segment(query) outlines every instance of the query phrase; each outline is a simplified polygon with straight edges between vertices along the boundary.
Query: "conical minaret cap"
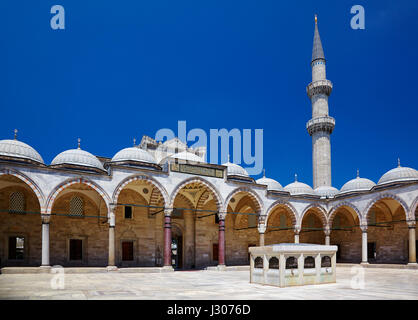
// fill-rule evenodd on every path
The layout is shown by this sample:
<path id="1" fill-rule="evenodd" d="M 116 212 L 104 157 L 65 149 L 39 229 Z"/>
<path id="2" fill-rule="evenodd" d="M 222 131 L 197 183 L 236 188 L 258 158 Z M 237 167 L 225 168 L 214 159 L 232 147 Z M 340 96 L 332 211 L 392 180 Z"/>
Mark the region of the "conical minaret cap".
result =
<path id="1" fill-rule="evenodd" d="M 321 59 L 325 60 L 324 52 L 323 49 L 319 33 L 317 22 L 317 17 L 315 14 L 315 28 L 313 44 L 312 57 L 312 62 L 316 60 Z"/>

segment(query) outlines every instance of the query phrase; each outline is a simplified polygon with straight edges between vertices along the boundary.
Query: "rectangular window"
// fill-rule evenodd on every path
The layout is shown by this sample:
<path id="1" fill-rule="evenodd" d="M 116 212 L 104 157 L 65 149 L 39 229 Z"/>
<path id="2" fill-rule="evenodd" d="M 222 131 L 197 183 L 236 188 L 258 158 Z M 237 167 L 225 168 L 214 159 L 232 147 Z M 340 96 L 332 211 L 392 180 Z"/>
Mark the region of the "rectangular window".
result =
<path id="1" fill-rule="evenodd" d="M 285 228 L 287 225 L 286 216 L 287 215 L 283 214 L 281 215 L 280 216 L 280 228 Z"/>
<path id="2" fill-rule="evenodd" d="M 253 214 L 254 215 L 248 215 L 248 227 L 256 227 L 257 225 L 257 216 Z"/>
<path id="3" fill-rule="evenodd" d="M 218 244 L 213 244 L 213 261 L 218 261 L 219 251 L 218 252 L 219 248 Z"/>
<path id="4" fill-rule="evenodd" d="M 124 210 L 125 219 L 132 219 L 132 207 L 130 206 L 126 206 L 125 205 Z"/>
<path id="5" fill-rule="evenodd" d="M 132 261 L 134 260 L 133 255 L 133 242 L 131 241 L 125 241 L 123 242 L 122 243 L 122 260 L 125 261 Z"/>
<path id="6" fill-rule="evenodd" d="M 70 239 L 70 252 L 69 259 L 72 260 L 82 260 L 82 240 L 80 239 Z"/>
<path id="7" fill-rule="evenodd" d="M 22 237 L 9 237 L 9 259 L 16 260 L 23 260 L 24 258 L 24 238 Z"/>

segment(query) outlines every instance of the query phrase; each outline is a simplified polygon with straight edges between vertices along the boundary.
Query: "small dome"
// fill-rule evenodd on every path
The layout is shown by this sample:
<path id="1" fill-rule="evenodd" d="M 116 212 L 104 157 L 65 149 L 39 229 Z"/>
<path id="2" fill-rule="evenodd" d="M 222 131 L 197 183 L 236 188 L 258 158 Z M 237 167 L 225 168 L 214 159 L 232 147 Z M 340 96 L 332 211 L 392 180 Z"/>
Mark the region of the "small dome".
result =
<path id="1" fill-rule="evenodd" d="M 187 161 L 197 162 L 200 163 L 204 163 L 204 159 L 203 159 L 195 154 L 190 152 L 185 151 L 178 153 L 177 153 L 169 157 L 172 158 Z"/>
<path id="2" fill-rule="evenodd" d="M 38 152 L 30 146 L 20 141 L 16 140 L 0 140 L 0 156 L 12 157 L 30 160 L 34 161 L 38 163 L 45 164 L 42 158 Z"/>
<path id="3" fill-rule="evenodd" d="M 341 189 L 339 193 L 343 193 L 361 191 L 367 191 L 374 187 L 376 184 L 372 181 L 368 179 L 359 177 L 359 173 L 357 173 L 357 178 L 351 180 L 344 184 Z"/>
<path id="4" fill-rule="evenodd" d="M 227 167 L 227 176 L 236 176 L 249 177 L 249 175 L 247 171 L 242 167 L 241 166 L 234 163 L 232 163 L 228 161 L 229 162 L 222 164 Z"/>
<path id="5" fill-rule="evenodd" d="M 86 151 L 79 149 L 70 149 L 59 154 L 52 160 L 51 165 L 59 165 L 66 164 L 82 166 L 89 167 L 105 171 L 102 164 L 97 157 Z"/>
<path id="6" fill-rule="evenodd" d="M 379 185 L 391 182 L 399 181 L 403 181 L 418 180 L 418 171 L 412 168 L 406 167 L 401 167 L 399 161 L 398 162 L 398 167 L 391 170 L 390 170 L 383 175 L 378 182 Z"/>
<path id="7" fill-rule="evenodd" d="M 278 191 L 282 191 L 283 189 L 282 185 L 278 182 L 275 180 L 270 178 L 266 178 L 264 175 L 263 177 L 257 180 L 256 181 L 257 184 L 267 185 L 267 190 Z"/>
<path id="8" fill-rule="evenodd" d="M 314 189 L 314 192 L 318 195 L 322 197 L 333 197 L 340 191 L 334 187 L 330 186 L 321 186 Z"/>
<path id="9" fill-rule="evenodd" d="M 115 154 L 111 161 L 113 162 L 122 161 L 133 161 L 149 163 L 156 164 L 156 161 L 150 153 L 138 147 L 130 147 L 121 150 Z"/>
<path id="10" fill-rule="evenodd" d="M 308 185 L 297 181 L 297 175 L 295 175 L 295 182 L 291 183 L 288 185 L 284 187 L 284 191 L 286 191 L 290 193 L 292 195 L 299 195 L 304 194 L 313 195 L 315 194 L 313 189 Z"/>

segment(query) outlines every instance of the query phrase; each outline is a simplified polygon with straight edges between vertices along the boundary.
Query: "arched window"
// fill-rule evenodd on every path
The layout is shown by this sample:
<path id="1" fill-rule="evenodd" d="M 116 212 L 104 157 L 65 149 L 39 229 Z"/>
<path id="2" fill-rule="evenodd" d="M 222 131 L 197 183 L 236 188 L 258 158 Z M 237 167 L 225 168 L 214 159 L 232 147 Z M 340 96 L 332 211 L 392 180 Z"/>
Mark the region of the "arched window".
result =
<path id="1" fill-rule="evenodd" d="M 18 191 L 10 194 L 9 203 L 9 209 L 11 212 L 12 213 L 24 213 L 25 207 L 25 200 L 24 195 L 22 192 Z"/>
<path id="2" fill-rule="evenodd" d="M 321 258 L 321 267 L 326 267 L 324 268 L 331 267 L 331 258 L 329 256 L 325 256 Z"/>
<path id="3" fill-rule="evenodd" d="M 305 258 L 304 263 L 304 268 L 306 269 L 311 268 L 315 268 L 315 259 L 311 256 L 309 256 Z"/>
<path id="4" fill-rule="evenodd" d="M 263 268 L 263 258 L 261 257 L 257 257 L 254 262 L 255 269 L 256 268 Z"/>
<path id="5" fill-rule="evenodd" d="M 273 257 L 269 259 L 269 269 L 279 269 L 279 259 L 277 257 Z"/>
<path id="6" fill-rule="evenodd" d="M 286 260 L 286 269 L 297 269 L 298 267 L 297 259 L 294 257 L 288 257 Z"/>
<path id="7" fill-rule="evenodd" d="M 83 216 L 83 201 L 81 197 L 77 196 L 73 196 L 70 201 L 70 205 L 69 212 L 70 215 L 79 216 Z"/>

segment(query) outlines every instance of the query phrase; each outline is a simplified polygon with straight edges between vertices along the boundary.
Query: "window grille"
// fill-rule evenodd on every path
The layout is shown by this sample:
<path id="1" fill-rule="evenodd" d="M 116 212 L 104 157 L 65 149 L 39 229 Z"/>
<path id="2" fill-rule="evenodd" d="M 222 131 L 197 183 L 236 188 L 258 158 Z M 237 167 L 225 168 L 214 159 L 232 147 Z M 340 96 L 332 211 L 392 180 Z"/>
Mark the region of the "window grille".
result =
<path id="1" fill-rule="evenodd" d="M 286 260 L 286 269 L 297 269 L 298 267 L 297 259 L 294 257 L 288 257 Z"/>
<path id="2" fill-rule="evenodd" d="M 14 192 L 10 194 L 9 203 L 9 209 L 11 212 L 12 213 L 24 213 L 25 207 L 25 201 L 24 196 L 22 192 L 18 191 L 19 192 Z"/>
<path id="3" fill-rule="evenodd" d="M 304 261 L 304 268 L 306 269 L 311 268 L 315 268 L 315 259 L 311 256 L 307 257 L 306 257 Z"/>
<path id="4" fill-rule="evenodd" d="M 269 259 L 269 269 L 279 269 L 279 259 L 277 257 L 273 257 Z"/>
<path id="5" fill-rule="evenodd" d="M 77 216 L 83 216 L 83 201 L 80 197 L 76 196 L 75 196 L 71 198 L 70 203 L 70 207 L 69 211 L 70 215 Z"/>
<path id="6" fill-rule="evenodd" d="M 254 262 L 254 267 L 257 268 L 263 268 L 263 258 L 261 257 L 257 257 Z"/>
<path id="7" fill-rule="evenodd" d="M 328 268 L 326 267 L 331 267 L 331 258 L 329 256 L 325 256 L 321 258 L 321 267 Z"/>

